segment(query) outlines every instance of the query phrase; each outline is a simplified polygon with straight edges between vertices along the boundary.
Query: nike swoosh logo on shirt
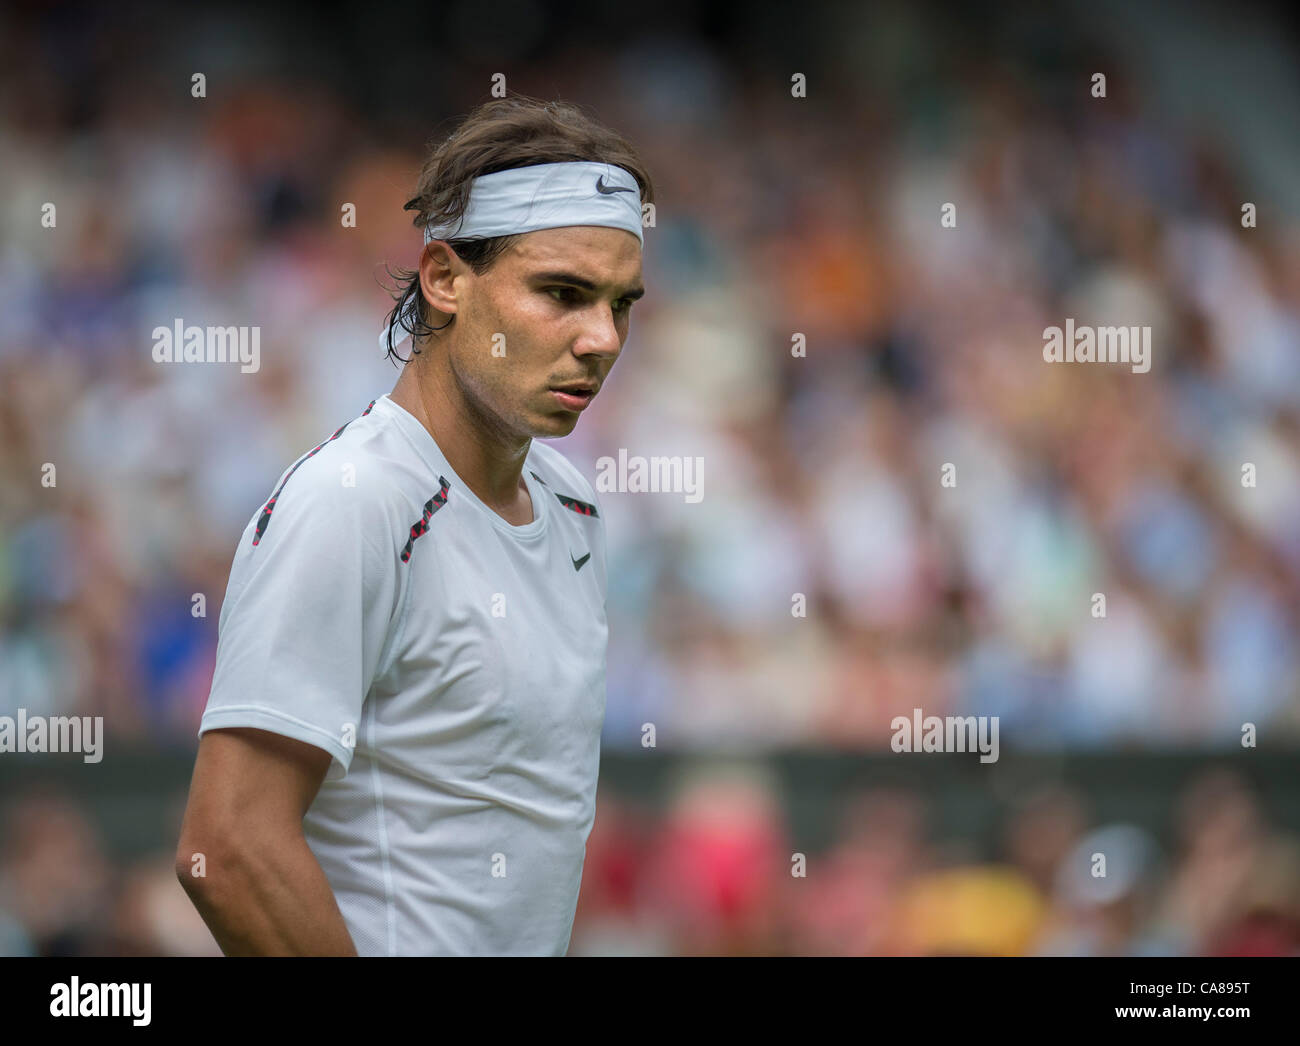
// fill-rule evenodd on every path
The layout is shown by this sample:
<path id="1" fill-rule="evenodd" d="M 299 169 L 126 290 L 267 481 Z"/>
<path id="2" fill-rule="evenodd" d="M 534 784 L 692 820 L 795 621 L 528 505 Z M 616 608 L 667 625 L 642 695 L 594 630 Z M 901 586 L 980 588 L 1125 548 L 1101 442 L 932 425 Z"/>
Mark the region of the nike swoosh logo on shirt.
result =
<path id="1" fill-rule="evenodd" d="M 579 571 L 584 564 L 589 560 L 591 553 L 589 552 L 579 559 L 574 559 L 571 552 L 571 560 L 576 571 Z"/>

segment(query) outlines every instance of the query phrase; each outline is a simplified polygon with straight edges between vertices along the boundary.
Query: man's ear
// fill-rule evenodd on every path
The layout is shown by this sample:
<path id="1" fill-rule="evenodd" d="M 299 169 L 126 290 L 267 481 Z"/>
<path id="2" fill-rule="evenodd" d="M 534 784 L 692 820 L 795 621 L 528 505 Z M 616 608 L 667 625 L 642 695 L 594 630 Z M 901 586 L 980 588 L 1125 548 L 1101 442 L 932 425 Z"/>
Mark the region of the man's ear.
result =
<path id="1" fill-rule="evenodd" d="M 419 263 L 420 285 L 423 298 L 436 311 L 449 315 L 455 314 L 458 310 L 458 289 L 455 283 L 456 277 L 463 275 L 467 270 L 466 266 L 445 241 L 434 240 L 426 244 L 421 254 Z"/>

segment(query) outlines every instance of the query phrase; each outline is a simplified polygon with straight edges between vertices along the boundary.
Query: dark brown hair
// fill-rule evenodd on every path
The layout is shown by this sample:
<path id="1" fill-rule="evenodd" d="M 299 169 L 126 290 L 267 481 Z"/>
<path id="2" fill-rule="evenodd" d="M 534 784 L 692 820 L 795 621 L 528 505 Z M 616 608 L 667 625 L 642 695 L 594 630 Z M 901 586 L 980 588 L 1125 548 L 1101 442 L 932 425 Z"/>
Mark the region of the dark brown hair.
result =
<path id="1" fill-rule="evenodd" d="M 433 145 L 419 175 L 416 194 L 403 207 L 416 213 L 413 222 L 421 230 L 431 222 L 440 225 L 453 223 L 464 215 L 474 178 L 482 175 L 539 164 L 563 162 L 601 162 L 624 168 L 637 180 L 642 203 L 654 203 L 652 182 L 642 160 L 629 142 L 574 104 L 515 95 L 482 103 L 469 113 L 450 135 Z M 396 325 L 412 335 L 412 353 L 420 353 L 414 341 L 447 327 L 454 316 L 439 328 L 429 325 L 417 269 L 389 270 L 400 285 L 392 292 L 396 304 L 387 317 L 388 358 L 405 363 L 393 347 Z M 480 275 L 517 239 L 517 235 L 488 238 L 447 240 L 455 253 Z"/>

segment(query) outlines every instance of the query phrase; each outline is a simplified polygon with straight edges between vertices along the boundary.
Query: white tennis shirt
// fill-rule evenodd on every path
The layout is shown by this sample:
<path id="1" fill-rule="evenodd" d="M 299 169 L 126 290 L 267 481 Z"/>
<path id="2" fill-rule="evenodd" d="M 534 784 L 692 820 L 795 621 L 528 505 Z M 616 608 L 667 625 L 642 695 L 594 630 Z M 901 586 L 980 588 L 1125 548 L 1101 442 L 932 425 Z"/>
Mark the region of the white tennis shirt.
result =
<path id="1" fill-rule="evenodd" d="M 592 487 L 558 451 L 534 439 L 523 467 L 535 520 L 514 527 L 479 500 L 453 472 L 432 436 L 415 417 L 384 395 L 283 474 L 270 501 L 255 513 L 240 539 L 222 608 L 214 680 L 199 732 L 226 727 L 257 727 L 316 745 L 333 756 L 326 780 L 303 821 L 307 840 L 323 869 L 360 955 L 563 954 L 567 952 L 594 808 L 605 701 L 606 575 L 604 522 Z"/>

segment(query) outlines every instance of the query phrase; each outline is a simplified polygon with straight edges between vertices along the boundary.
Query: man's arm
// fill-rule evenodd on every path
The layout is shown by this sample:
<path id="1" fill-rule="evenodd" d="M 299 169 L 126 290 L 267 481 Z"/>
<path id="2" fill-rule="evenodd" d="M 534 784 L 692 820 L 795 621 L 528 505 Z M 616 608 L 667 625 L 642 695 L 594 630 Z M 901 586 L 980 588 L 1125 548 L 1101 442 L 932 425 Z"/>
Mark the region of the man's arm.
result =
<path id="1" fill-rule="evenodd" d="M 214 729 L 202 735 L 176 855 L 176 875 L 226 955 L 357 955 L 329 882 L 303 836 L 302 819 L 319 790 L 330 764 L 331 754 L 312 745 L 266 731 L 248 728 Z M 204 876 L 195 876 L 194 854 L 203 854 Z"/>

